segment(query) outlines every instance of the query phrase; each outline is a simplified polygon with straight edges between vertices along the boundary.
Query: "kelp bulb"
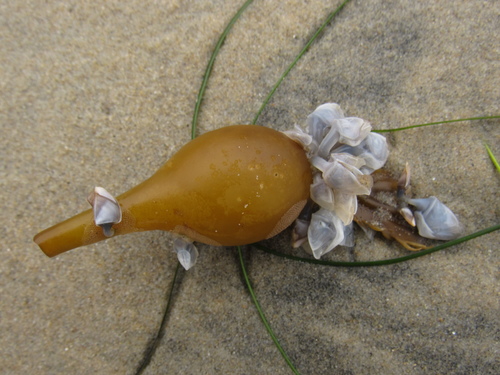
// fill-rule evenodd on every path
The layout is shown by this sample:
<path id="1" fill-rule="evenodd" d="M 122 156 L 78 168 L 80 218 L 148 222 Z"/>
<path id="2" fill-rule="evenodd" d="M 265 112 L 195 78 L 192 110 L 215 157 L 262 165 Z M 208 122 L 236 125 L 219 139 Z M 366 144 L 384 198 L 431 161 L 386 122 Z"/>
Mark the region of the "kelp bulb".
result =
<path id="1" fill-rule="evenodd" d="M 53 256 L 73 248 L 101 241 L 108 235 L 114 236 L 138 231 L 155 230 L 164 230 L 176 233 L 206 244 L 227 246 L 248 244 L 272 237 L 288 227 L 297 217 L 307 201 L 312 180 L 311 168 L 304 149 L 297 143 L 282 133 L 266 127 L 250 125 L 235 125 L 205 133 L 184 146 L 150 178 L 114 199 L 104 190 L 96 190 L 89 199 L 95 203 L 94 209 L 83 212 L 36 235 L 34 240 L 48 256 Z M 96 204 L 111 204 L 111 212 L 106 211 L 104 227 L 99 227 L 95 217 Z M 109 229 L 109 217 L 114 218 Z"/>

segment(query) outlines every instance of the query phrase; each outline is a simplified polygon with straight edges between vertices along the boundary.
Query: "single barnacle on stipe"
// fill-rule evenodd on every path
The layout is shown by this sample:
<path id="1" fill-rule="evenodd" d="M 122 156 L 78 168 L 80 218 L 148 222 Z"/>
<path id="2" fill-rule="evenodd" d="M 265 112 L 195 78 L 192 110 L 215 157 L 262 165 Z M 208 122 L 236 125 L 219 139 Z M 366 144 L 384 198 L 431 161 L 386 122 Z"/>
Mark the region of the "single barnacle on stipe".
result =
<path id="1" fill-rule="evenodd" d="M 95 187 L 93 191 L 89 195 L 87 199 L 93 209 L 94 223 L 103 229 L 103 234 L 107 237 L 112 237 L 114 233 L 112 226 L 121 222 L 122 218 L 122 212 L 120 206 L 115 198 L 105 189 L 101 187 Z"/>
<path id="2" fill-rule="evenodd" d="M 184 268 L 184 269 L 189 270 L 193 266 L 194 266 L 197 260 L 199 254 L 197 247 L 193 243 L 193 241 L 183 237 L 179 236 L 173 242 L 173 251 L 177 254 L 179 262 Z"/>
<path id="3" fill-rule="evenodd" d="M 444 240 L 451 240 L 457 238 L 462 232 L 463 228 L 458 219 L 452 211 L 437 198 L 433 196 L 426 198 L 417 198 L 413 199 L 407 195 L 410 184 L 410 168 L 407 162 L 405 167 L 397 182 L 397 190 L 396 194 L 397 198 L 399 212 L 410 225 L 417 228 L 420 236 L 431 239 Z"/>

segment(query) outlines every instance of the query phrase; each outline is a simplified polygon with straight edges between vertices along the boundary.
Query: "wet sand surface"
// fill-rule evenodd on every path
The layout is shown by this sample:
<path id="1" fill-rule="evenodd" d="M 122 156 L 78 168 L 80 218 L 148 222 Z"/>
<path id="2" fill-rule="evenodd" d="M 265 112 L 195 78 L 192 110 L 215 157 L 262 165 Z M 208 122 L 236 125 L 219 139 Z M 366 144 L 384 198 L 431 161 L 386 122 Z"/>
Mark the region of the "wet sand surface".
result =
<path id="1" fill-rule="evenodd" d="M 209 56 L 220 34 L 243 1 L 146 1 L 104 2 L 41 2 L 3 3 L 0 14 L 0 83 L 1 171 L 0 372 L 7 374 L 134 374 L 160 323 L 177 262 L 168 233 L 154 232 L 123 236 L 48 259 L 31 240 L 36 233 L 87 208 L 86 196 L 96 184 L 117 195 L 147 178 L 190 138 L 189 129 L 197 94 Z M 282 346 L 302 374 L 494 374 L 499 365 L 499 233 L 495 232 L 462 245 L 405 263 L 374 268 L 333 268 L 290 261 L 248 248 L 244 249 L 245 263 L 261 305 Z M 316 105 L 332 101 L 339 103 L 348 115 L 364 118 L 380 129 L 459 118 L 499 114 L 500 84 L 500 3 L 493 1 L 352 1 L 342 10 L 285 80 L 258 121 L 281 131 L 303 122 Z M 200 259 L 194 268 L 180 275 L 165 332 L 145 374 L 291 374 L 265 329 L 244 285 L 236 250 L 199 245 Z M 199 132 L 251 121 L 273 84 L 339 2 L 309 1 L 255 1 L 235 25 L 217 58 L 200 115 Z M 500 179 L 482 145 L 485 140 L 500 158 L 499 121 L 462 122 L 388 135 L 391 151 L 388 168 L 397 172 L 410 162 L 415 196 L 436 195 L 458 215 L 468 234 L 499 223 L 500 209 L 498 190 Z M 338 249 L 324 258 L 342 260 L 369 260 L 406 255 L 406 250 L 378 236 L 372 243 L 358 230 L 355 250 Z M 288 232 L 269 244 L 289 253 Z"/>

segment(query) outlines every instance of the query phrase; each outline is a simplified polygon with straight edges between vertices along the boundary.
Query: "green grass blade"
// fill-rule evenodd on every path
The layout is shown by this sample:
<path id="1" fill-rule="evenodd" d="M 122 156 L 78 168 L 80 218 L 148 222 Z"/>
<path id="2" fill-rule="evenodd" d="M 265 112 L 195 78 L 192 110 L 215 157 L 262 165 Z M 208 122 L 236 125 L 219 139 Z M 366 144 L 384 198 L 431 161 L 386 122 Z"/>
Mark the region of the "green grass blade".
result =
<path id="1" fill-rule="evenodd" d="M 331 262 L 295 257 L 284 254 L 267 249 L 260 245 L 253 245 L 256 247 L 273 254 L 291 259 L 313 263 L 334 266 L 347 266 L 352 267 L 385 265 L 404 261 L 429 254 L 499 229 L 500 225 L 498 225 L 426 250 L 403 257 L 371 262 Z M 206 68 L 198 95 L 194 110 L 191 128 L 191 139 L 195 138 L 198 118 L 205 91 L 218 53 L 228 34 L 245 9 L 254 1 L 247 0 L 230 21 L 219 38 Z M 277 89 L 299 60 L 307 51 L 323 30 L 350 0 L 345 0 L 336 10 L 331 13 L 294 60 L 281 76 L 269 93 L 252 121 L 255 124 Z M 253 289 L 245 267 L 240 246 L 238 247 L 241 269 L 248 289 L 254 304 L 265 327 L 274 343 L 293 373 L 299 374 L 288 356 L 280 344 L 264 314 Z M 161 337 L 168 313 L 176 276 L 174 276 L 174 280 L 165 312 L 157 337 L 151 346 L 136 374 L 140 374 L 149 362 Z M 376 131 L 381 133 L 456 122 L 500 118 L 500 116 L 490 116 L 446 121 L 417 125 L 396 129 Z M 175 274 L 179 268 L 178 264 Z"/>
<path id="2" fill-rule="evenodd" d="M 142 359 L 137 369 L 135 374 L 138 375 L 142 374 L 145 369 L 146 369 L 155 353 L 160 341 L 161 341 L 167 322 L 168 318 L 172 305 L 175 285 L 177 284 L 180 267 L 180 263 L 177 263 L 171 285 L 167 293 L 167 302 L 163 313 L 162 320 L 154 338 L 149 344 L 147 350 L 144 354 Z"/>
<path id="3" fill-rule="evenodd" d="M 221 35 L 215 47 L 205 71 L 200 89 L 198 94 L 193 116 L 191 128 L 191 139 L 196 138 L 196 131 L 199 113 L 204 94 L 212 71 L 215 60 L 222 45 L 229 32 L 234 24 L 239 18 L 243 12 L 254 0 L 247 0 L 230 21 Z M 294 374 L 299 374 L 295 367 L 275 336 L 262 310 L 251 285 L 243 260 L 240 247 L 238 247 L 241 267 L 246 283 L 254 304 L 265 327 L 277 348 Z M 157 342 L 160 338 L 160 334 L 163 330 L 163 323 L 166 319 L 167 308 L 157 338 L 149 351 L 146 355 L 138 370 L 137 374 L 141 374 L 148 364 L 156 348 Z M 180 267 L 178 263 L 177 269 Z"/>
<path id="4" fill-rule="evenodd" d="M 405 130 L 422 127 L 432 126 L 444 124 L 454 123 L 468 121 L 485 120 L 498 119 L 500 118 L 499 114 L 494 116 L 487 116 L 467 118 L 458 119 L 427 123 L 414 125 L 403 127 L 392 129 L 386 129 L 372 130 L 373 132 L 380 133 L 393 132 Z"/>
<path id="5" fill-rule="evenodd" d="M 289 259 L 309 263 L 335 267 L 363 267 L 380 266 L 398 263 L 424 256 L 473 239 L 498 230 L 500 229 L 500 224 L 498 224 L 457 239 L 444 243 L 428 249 L 417 252 L 401 257 L 383 260 L 371 261 L 353 262 L 331 261 L 321 260 L 299 257 L 281 253 L 258 244 L 253 244 L 252 246 L 267 253 Z"/>
<path id="6" fill-rule="evenodd" d="M 199 113 L 201 105 L 212 70 L 217 56 L 228 34 L 237 20 L 239 19 L 241 15 L 245 10 L 254 0 L 247 0 L 241 7 L 237 12 L 231 19 L 220 36 L 218 41 L 213 51 L 205 71 L 200 89 L 198 94 L 197 99 L 194 110 L 192 122 L 191 127 L 191 139 L 194 139 L 196 136 L 196 132 Z"/>
<path id="7" fill-rule="evenodd" d="M 307 51 L 323 30 L 330 22 L 344 7 L 350 0 L 344 0 L 341 5 L 340 5 L 332 12 L 329 15 L 322 25 L 318 29 L 293 61 L 287 68 L 281 76 L 273 87 L 270 92 L 265 99 L 251 123 L 256 125 L 258 119 L 279 86 L 293 68 L 301 58 Z"/>
<path id="8" fill-rule="evenodd" d="M 254 0 L 247 0 L 230 21 L 219 38 L 205 71 L 200 89 L 198 94 L 193 116 L 191 128 L 191 139 L 195 139 L 198 119 L 200 108 L 213 67 L 215 60 L 222 45 L 229 32 L 234 24 L 239 18 L 244 11 Z M 242 257 L 241 248 L 238 247 L 241 269 L 254 304 L 265 327 L 277 348 L 294 374 L 299 374 L 288 356 L 280 344 L 277 338 L 271 328 L 262 310 L 251 285 Z M 169 301 L 156 339 L 148 352 L 145 356 L 137 372 L 138 375 L 147 367 L 156 349 L 157 343 L 160 340 L 169 307 L 172 293 L 170 291 Z M 178 263 L 176 270 L 176 275 L 179 268 Z"/>
<path id="9" fill-rule="evenodd" d="M 281 76 L 265 99 L 263 103 L 251 123 L 255 125 L 262 112 L 277 89 L 285 78 L 319 35 L 326 26 L 340 11 L 350 0 L 345 0 L 339 7 L 328 16 L 326 20 L 315 33 L 298 55 Z M 240 247 L 238 247 L 241 267 L 247 286 L 253 301 L 258 311 L 262 321 L 265 327 L 282 356 L 294 374 L 299 374 L 295 367 L 275 336 L 262 310 L 251 285 L 243 260 Z"/>
<path id="10" fill-rule="evenodd" d="M 495 157 L 493 153 L 488 145 L 489 144 L 484 143 L 484 145 L 491 160 L 498 172 L 500 173 L 500 165 Z"/>
<path id="11" fill-rule="evenodd" d="M 294 374 L 299 374 L 298 370 L 297 370 L 284 350 L 280 344 L 264 314 L 262 309 L 258 301 L 248 276 L 244 263 L 242 253 L 240 246 L 237 247 L 239 256 L 241 269 L 248 289 L 254 304 L 265 327 L 272 339 L 277 348 L 284 359 Z"/>

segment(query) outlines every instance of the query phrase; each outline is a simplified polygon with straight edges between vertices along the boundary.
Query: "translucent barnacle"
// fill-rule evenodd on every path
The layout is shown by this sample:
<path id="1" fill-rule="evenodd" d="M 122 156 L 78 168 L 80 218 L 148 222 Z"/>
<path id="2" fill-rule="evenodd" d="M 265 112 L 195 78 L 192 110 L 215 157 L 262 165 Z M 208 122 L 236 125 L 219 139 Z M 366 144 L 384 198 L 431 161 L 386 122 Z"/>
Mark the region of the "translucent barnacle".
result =
<path id="1" fill-rule="evenodd" d="M 365 163 L 360 169 L 364 174 L 370 174 L 374 171 L 383 167 L 388 159 L 389 153 L 385 137 L 377 133 L 370 132 L 362 142 L 356 146 L 342 145 L 334 149 L 335 153 L 347 153 L 363 159 Z"/>
<path id="2" fill-rule="evenodd" d="M 311 193 L 311 199 L 319 204 L 320 206 L 332 211 L 335 209 L 334 193 L 330 187 L 326 184 L 320 173 L 316 173 L 313 177 L 313 184 L 311 184 L 310 195 Z"/>
<path id="3" fill-rule="evenodd" d="M 174 240 L 173 245 L 173 251 L 177 254 L 179 262 L 184 268 L 184 269 L 188 270 L 195 265 L 198 257 L 198 250 L 191 240 L 181 237 L 179 237 Z"/>
<path id="4" fill-rule="evenodd" d="M 296 125 L 293 130 L 285 132 L 289 137 L 302 144 L 307 153 L 313 169 L 313 183 L 311 187 L 311 199 L 320 207 L 312 216 L 308 230 L 308 243 L 302 245 L 317 258 L 330 251 L 340 244 L 352 244 L 352 222 L 358 206 L 357 195 L 370 195 L 373 182 L 370 173 L 384 165 L 389 154 L 384 136 L 371 133 L 371 125 L 365 120 L 354 117 L 345 117 L 343 111 L 337 103 L 326 103 L 318 107 L 307 119 L 307 126 L 305 131 Z M 344 243 L 344 238 L 349 239 Z"/>
<path id="5" fill-rule="evenodd" d="M 453 212 L 448 207 L 438 200 L 434 195 L 428 198 L 412 199 L 408 199 L 407 202 L 416 208 L 413 213 L 416 221 L 416 225 L 421 236 L 432 239 L 445 240 L 450 240 L 458 237 L 462 231 L 462 226 Z"/>
<path id="6" fill-rule="evenodd" d="M 311 161 L 312 165 L 322 172 L 322 176 L 326 184 L 333 189 L 345 193 L 350 193 L 356 195 L 365 195 L 370 193 L 372 182 L 371 177 L 362 173 L 357 167 L 362 159 L 351 156 L 348 154 L 332 154 L 329 160 L 327 161 L 319 157 L 313 157 Z"/>
<path id="7" fill-rule="evenodd" d="M 344 225 L 340 218 L 332 211 L 321 208 L 316 212 L 312 216 L 308 231 L 309 245 L 312 253 L 316 259 L 319 259 L 321 256 L 330 251 L 338 245 L 341 244 L 344 239 Z"/>
<path id="8" fill-rule="evenodd" d="M 451 210 L 434 197 L 423 199 L 412 199 L 406 195 L 410 184 L 410 172 L 408 163 L 399 179 L 395 179 L 381 169 L 387 161 L 389 153 L 385 137 L 371 131 L 371 125 L 364 120 L 353 117 L 345 117 L 340 107 L 334 103 L 320 105 L 307 119 L 307 126 L 305 130 L 296 125 L 293 130 L 285 132 L 289 137 L 303 145 L 313 168 L 313 182 L 310 188 L 311 198 L 316 205 L 308 219 L 303 215 L 297 220 L 292 239 L 293 246 L 301 246 L 318 258 L 339 245 L 352 246 L 354 242 L 352 225 L 353 219 L 370 235 L 371 230 L 379 231 L 387 238 L 393 238 L 409 250 L 420 250 L 428 247 L 425 238 L 445 240 L 456 238 L 461 231 L 462 227 Z M 393 203 L 387 202 L 387 197 L 392 195 Z M 419 236 L 414 229 L 415 225 L 418 229 Z"/>
<path id="9" fill-rule="evenodd" d="M 114 233 L 112 226 L 121 222 L 122 218 L 122 212 L 120 206 L 117 201 L 108 191 L 101 187 L 95 187 L 88 197 L 87 199 L 93 209 L 94 221 L 96 225 L 101 227 L 105 236 L 110 238 Z"/>

